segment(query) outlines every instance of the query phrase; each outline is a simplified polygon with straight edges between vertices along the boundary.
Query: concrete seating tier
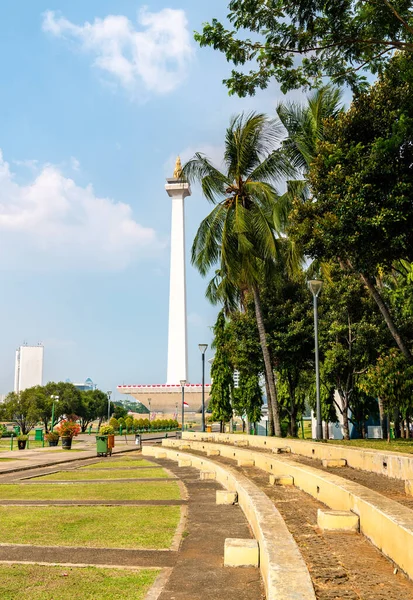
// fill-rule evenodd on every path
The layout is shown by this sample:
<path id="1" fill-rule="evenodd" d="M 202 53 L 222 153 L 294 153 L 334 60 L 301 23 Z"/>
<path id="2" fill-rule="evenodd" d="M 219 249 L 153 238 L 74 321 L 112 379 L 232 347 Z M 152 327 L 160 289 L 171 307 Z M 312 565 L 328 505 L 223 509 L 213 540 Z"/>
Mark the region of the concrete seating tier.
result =
<path id="1" fill-rule="evenodd" d="M 279 512 L 267 496 L 254 483 L 231 467 L 221 465 L 206 458 L 178 450 L 166 443 L 163 447 L 168 459 L 178 461 L 186 460 L 191 462 L 191 466 L 198 469 L 202 472 L 214 473 L 216 482 L 220 483 L 226 490 L 237 493 L 238 503 L 242 509 L 250 525 L 259 546 L 259 564 L 265 587 L 267 600 L 315 600 L 315 595 L 310 576 L 304 561 L 294 539 L 288 530 Z M 152 446 L 144 446 L 142 452 L 144 456 L 155 456 L 159 450 Z"/>
<path id="2" fill-rule="evenodd" d="M 363 449 L 331 444 L 294 439 L 288 439 L 288 447 L 292 453 L 307 457 L 321 460 L 326 459 L 344 459 L 349 467 L 365 471 L 376 473 L 400 480 L 413 480 L 413 455 L 396 452 L 386 451 L 385 452 L 372 449 Z M 185 440 L 202 440 L 220 443 L 227 443 L 234 444 L 239 441 L 240 435 L 232 434 L 185 432 L 183 435 Z M 268 448 L 270 452 L 274 449 L 284 449 L 286 441 L 282 439 L 251 435 L 243 435 L 242 439 L 246 440 L 249 448 Z"/>
<path id="3" fill-rule="evenodd" d="M 370 539 L 374 545 L 399 566 L 413 580 L 413 511 L 394 501 L 370 489 L 332 473 L 327 473 L 319 469 L 302 465 L 289 458 L 278 459 L 271 451 L 272 446 L 268 443 L 268 453 L 254 451 L 250 446 L 246 449 L 224 444 L 216 444 L 206 441 L 195 441 L 192 433 L 188 442 L 194 450 L 205 452 L 211 448 L 219 450 L 221 456 L 237 461 L 243 459 L 253 460 L 255 467 L 274 475 L 289 475 L 293 477 L 294 485 L 328 506 L 331 510 L 342 511 L 350 511 L 358 515 L 360 522 L 360 532 Z M 174 447 L 174 440 L 163 440 L 163 446 Z M 205 433 L 201 436 L 205 440 Z"/>

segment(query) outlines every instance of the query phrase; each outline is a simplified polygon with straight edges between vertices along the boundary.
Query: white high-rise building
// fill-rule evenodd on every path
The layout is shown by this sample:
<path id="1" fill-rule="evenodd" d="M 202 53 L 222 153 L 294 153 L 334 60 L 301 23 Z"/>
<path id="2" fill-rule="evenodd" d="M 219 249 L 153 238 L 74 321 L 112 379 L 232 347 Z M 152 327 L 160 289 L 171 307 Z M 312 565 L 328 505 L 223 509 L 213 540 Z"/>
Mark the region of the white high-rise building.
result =
<path id="1" fill-rule="evenodd" d="M 168 179 L 165 188 L 172 202 L 171 245 L 170 276 L 169 317 L 168 346 L 167 384 L 176 385 L 182 380 L 187 380 L 187 321 L 186 298 L 185 234 L 185 226 L 184 203 L 185 198 L 191 195 L 190 184 L 181 178 L 181 163 L 178 156 L 173 177 Z"/>
<path id="2" fill-rule="evenodd" d="M 16 350 L 14 391 L 18 393 L 28 388 L 38 385 L 42 385 L 43 377 L 43 367 L 44 347 L 40 344 L 36 346 L 29 346 L 25 345 L 21 346 Z"/>

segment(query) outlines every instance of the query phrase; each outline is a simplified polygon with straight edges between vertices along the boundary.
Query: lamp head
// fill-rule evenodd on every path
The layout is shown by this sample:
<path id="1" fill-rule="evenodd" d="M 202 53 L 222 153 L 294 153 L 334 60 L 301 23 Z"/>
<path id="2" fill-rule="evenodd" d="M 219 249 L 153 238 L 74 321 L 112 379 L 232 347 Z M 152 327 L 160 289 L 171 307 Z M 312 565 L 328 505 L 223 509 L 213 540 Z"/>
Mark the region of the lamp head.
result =
<path id="1" fill-rule="evenodd" d="M 208 344 L 199 344 L 199 348 L 202 354 L 204 354 L 206 351 L 208 347 Z"/>
<path id="2" fill-rule="evenodd" d="M 112 393 L 112 391 L 107 391 L 107 395 L 110 397 Z"/>
<path id="3" fill-rule="evenodd" d="M 180 384 L 182 388 L 183 387 L 186 385 L 186 381 L 187 380 L 184 379 L 180 380 Z"/>
<path id="4" fill-rule="evenodd" d="M 323 281 L 318 279 L 308 280 L 308 286 L 314 297 L 318 297 L 320 293 L 323 286 Z"/>

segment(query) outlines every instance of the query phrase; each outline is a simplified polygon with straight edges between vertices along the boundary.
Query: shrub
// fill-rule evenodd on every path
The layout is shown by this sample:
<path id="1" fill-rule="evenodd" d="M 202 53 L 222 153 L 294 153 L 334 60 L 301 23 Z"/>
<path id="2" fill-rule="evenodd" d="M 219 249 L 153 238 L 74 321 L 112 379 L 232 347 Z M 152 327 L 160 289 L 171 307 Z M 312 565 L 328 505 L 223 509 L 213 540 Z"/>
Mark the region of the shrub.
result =
<path id="1" fill-rule="evenodd" d="M 58 434 L 63 438 L 64 437 L 72 438 L 76 436 L 80 433 L 81 429 L 80 425 L 77 422 L 64 420 L 58 425 L 57 430 Z"/>
<path id="2" fill-rule="evenodd" d="M 118 420 L 114 417 L 112 417 L 109 422 L 109 424 L 114 430 L 118 430 L 119 428 L 119 424 Z"/>
<path id="3" fill-rule="evenodd" d="M 125 420 L 125 424 L 128 431 L 132 429 L 134 422 L 132 418 L 131 417 L 127 417 Z"/>
<path id="4" fill-rule="evenodd" d="M 100 428 L 99 433 L 102 435 L 114 435 L 115 431 L 113 427 L 110 425 L 102 425 Z"/>
<path id="5" fill-rule="evenodd" d="M 29 436 L 27 435 L 20 435 L 15 438 L 19 441 L 27 441 L 29 438 Z"/>
<path id="6" fill-rule="evenodd" d="M 50 442 L 54 442 L 59 440 L 59 433 L 54 431 L 46 434 L 45 437 L 46 441 Z"/>

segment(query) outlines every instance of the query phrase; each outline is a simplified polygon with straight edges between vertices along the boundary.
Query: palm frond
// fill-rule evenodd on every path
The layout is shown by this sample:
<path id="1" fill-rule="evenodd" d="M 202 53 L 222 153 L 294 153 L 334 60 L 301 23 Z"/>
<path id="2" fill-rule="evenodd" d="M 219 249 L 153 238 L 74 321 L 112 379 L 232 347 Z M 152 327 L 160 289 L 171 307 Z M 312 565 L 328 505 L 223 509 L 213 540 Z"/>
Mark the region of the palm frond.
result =
<path id="1" fill-rule="evenodd" d="M 195 153 L 194 157 L 185 164 L 182 169 L 182 177 L 190 183 L 196 183 L 200 181 L 203 193 L 208 200 L 214 204 L 222 199 L 225 195 L 225 191 L 230 183 L 227 177 L 216 168 L 212 164 L 206 156 L 200 153 Z"/>

